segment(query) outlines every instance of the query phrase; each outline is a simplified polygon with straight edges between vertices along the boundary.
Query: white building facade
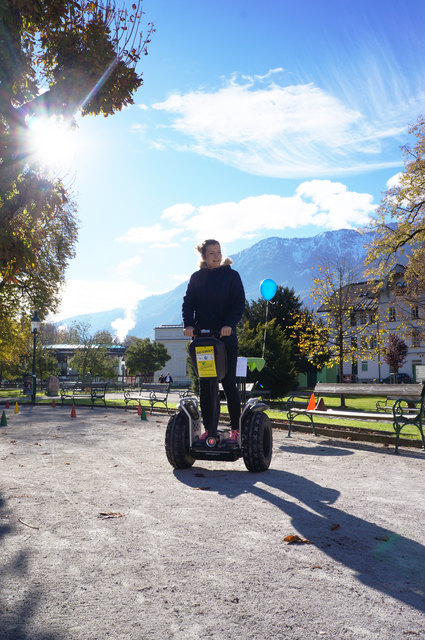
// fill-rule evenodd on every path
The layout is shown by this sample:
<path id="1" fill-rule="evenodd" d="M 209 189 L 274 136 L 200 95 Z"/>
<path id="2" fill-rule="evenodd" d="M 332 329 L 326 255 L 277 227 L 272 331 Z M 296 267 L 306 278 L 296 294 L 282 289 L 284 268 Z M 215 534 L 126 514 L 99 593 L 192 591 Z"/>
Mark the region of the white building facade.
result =
<path id="1" fill-rule="evenodd" d="M 188 386 L 191 382 L 187 369 L 187 346 L 191 339 L 184 335 L 183 330 L 183 324 L 178 325 L 162 325 L 155 327 L 154 332 L 155 341 L 163 344 L 166 348 L 168 353 L 171 357 L 162 370 L 155 372 L 153 380 L 157 381 L 160 375 L 169 372 L 173 379 L 174 386 Z"/>
<path id="2" fill-rule="evenodd" d="M 389 336 L 394 333 L 405 342 L 408 348 L 406 361 L 399 369 L 399 374 L 404 374 L 403 382 L 414 382 L 425 379 L 425 332 L 424 301 L 409 303 L 401 294 L 404 286 L 404 267 L 397 265 L 392 272 L 392 279 L 385 282 L 376 290 L 376 283 L 369 285 L 365 282 L 349 285 L 353 290 L 353 304 L 354 308 L 351 312 L 351 335 L 360 349 L 358 354 L 344 363 L 343 374 L 347 381 L 351 377 L 359 382 L 370 382 L 375 381 L 396 382 L 394 373 L 384 359 L 383 351 L 388 343 Z"/>

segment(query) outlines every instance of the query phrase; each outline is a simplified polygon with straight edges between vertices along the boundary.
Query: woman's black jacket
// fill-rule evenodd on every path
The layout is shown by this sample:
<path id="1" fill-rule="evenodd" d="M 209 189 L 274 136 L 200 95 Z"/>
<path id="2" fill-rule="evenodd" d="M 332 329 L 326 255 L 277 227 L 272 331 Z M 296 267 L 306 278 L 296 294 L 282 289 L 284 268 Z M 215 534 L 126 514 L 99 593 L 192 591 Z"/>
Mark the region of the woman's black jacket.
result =
<path id="1" fill-rule="evenodd" d="M 234 270 L 227 264 L 214 269 L 202 268 L 191 275 L 183 301 L 182 310 L 184 327 L 191 326 L 201 329 L 220 329 L 224 326 L 232 326 L 232 333 L 236 338 L 236 326 L 243 314 L 245 307 L 245 295 L 243 285 L 238 272 Z"/>

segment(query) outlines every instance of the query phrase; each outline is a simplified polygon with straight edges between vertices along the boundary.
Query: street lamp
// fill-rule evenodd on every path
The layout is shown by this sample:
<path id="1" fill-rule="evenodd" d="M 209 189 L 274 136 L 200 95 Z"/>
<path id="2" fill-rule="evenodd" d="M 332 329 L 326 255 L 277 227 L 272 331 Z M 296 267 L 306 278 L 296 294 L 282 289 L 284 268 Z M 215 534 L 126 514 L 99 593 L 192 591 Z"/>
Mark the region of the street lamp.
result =
<path id="1" fill-rule="evenodd" d="M 32 374 L 32 403 L 35 404 L 36 394 L 36 338 L 41 326 L 41 321 L 38 316 L 38 312 L 36 310 L 31 320 L 31 329 L 33 336 L 33 351 Z"/>

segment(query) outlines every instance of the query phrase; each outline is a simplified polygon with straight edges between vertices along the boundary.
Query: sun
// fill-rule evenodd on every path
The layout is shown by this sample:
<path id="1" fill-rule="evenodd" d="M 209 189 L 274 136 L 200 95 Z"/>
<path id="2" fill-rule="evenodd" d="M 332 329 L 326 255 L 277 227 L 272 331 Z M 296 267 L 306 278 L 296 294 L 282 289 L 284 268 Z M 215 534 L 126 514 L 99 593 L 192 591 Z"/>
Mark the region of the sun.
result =
<path id="1" fill-rule="evenodd" d="M 29 121 L 28 152 L 33 159 L 45 167 L 50 170 L 67 170 L 72 169 L 74 164 L 76 151 L 76 137 L 75 132 L 70 126 L 57 116 L 45 117 L 34 117 Z"/>

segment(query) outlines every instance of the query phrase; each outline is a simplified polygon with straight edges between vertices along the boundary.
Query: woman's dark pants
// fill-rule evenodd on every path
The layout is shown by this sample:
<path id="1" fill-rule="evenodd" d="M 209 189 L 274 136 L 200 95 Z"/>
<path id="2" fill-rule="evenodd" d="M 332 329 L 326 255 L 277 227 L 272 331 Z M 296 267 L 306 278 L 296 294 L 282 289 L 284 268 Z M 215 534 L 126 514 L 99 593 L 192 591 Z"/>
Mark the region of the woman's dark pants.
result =
<path id="1" fill-rule="evenodd" d="M 239 429 L 239 421 L 241 412 L 240 405 L 240 397 L 236 382 L 236 368 L 238 352 L 238 348 L 237 344 L 226 344 L 223 339 L 226 348 L 227 358 L 227 374 L 221 381 L 226 398 L 228 407 L 231 425 L 231 429 Z M 216 379 L 200 378 L 200 401 L 204 426 L 207 431 L 214 433 L 217 428 L 220 410 L 218 387 Z"/>

